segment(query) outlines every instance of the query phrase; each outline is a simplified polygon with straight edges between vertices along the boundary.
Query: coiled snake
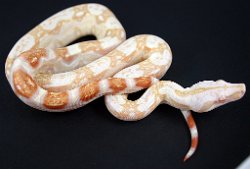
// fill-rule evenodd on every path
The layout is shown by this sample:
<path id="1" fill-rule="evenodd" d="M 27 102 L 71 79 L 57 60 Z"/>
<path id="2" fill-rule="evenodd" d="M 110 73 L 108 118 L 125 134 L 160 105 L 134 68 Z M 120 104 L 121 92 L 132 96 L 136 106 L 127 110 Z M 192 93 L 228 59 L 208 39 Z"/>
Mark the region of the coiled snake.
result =
<path id="1" fill-rule="evenodd" d="M 66 9 L 54 15 L 41 23 L 21 38 L 15 45 L 10 52 L 6 62 L 6 76 L 15 94 L 25 103 L 30 106 L 41 110 L 50 111 L 65 111 L 78 108 L 105 94 L 105 102 L 108 109 L 113 115 L 119 119 L 129 121 L 140 120 L 148 115 L 161 103 L 165 103 L 181 110 L 189 127 L 191 133 L 192 141 L 191 147 L 185 157 L 186 161 L 194 152 L 197 146 L 198 140 L 198 132 L 190 110 L 197 112 L 206 112 L 225 104 L 239 99 L 245 94 L 245 85 L 228 83 L 222 80 L 214 81 L 202 81 L 188 88 L 184 88 L 172 81 L 159 81 L 169 68 L 172 61 L 172 55 L 169 45 L 162 39 L 153 35 L 137 35 L 126 40 L 125 30 L 111 11 L 104 6 L 97 4 L 83 4 Z M 90 34 L 96 36 L 97 40 L 87 41 L 63 47 L 78 38 Z M 127 99 L 127 94 L 140 90 L 147 88 L 146 92 L 138 99 L 133 101 Z"/>

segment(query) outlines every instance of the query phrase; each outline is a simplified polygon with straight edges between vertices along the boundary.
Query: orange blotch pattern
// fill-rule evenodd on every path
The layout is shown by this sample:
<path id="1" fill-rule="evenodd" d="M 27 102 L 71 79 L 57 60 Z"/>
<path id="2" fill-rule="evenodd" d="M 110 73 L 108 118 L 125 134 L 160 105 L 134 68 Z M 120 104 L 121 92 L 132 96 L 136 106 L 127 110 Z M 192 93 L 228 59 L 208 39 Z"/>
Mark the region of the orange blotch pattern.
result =
<path id="1" fill-rule="evenodd" d="M 40 59 L 40 58 L 48 56 L 47 55 L 47 53 L 45 48 L 41 48 L 37 49 L 32 49 L 22 53 L 20 56 L 26 59 L 33 68 L 36 68 L 38 66 Z"/>
<path id="2" fill-rule="evenodd" d="M 138 87 L 147 88 L 151 86 L 151 78 L 149 77 L 143 77 L 139 78 L 136 78 L 136 86 Z"/>
<path id="3" fill-rule="evenodd" d="M 90 82 L 92 83 L 88 83 L 88 84 L 81 87 L 80 88 L 80 99 L 81 101 L 85 101 L 85 102 L 90 100 L 94 98 L 98 95 L 99 91 L 100 91 L 99 88 L 98 82 Z"/>
<path id="4" fill-rule="evenodd" d="M 195 122 L 192 116 L 190 114 L 187 119 L 188 126 L 191 128 L 195 127 Z"/>
<path id="5" fill-rule="evenodd" d="M 117 93 L 123 90 L 127 87 L 125 79 L 117 78 L 113 78 L 108 80 L 109 84 L 109 87 L 112 89 L 113 93 Z"/>
<path id="6" fill-rule="evenodd" d="M 32 97 L 32 95 L 36 92 L 38 87 L 34 80 L 33 80 L 31 76 L 22 70 L 21 69 L 16 71 L 13 74 L 13 82 L 16 93 L 24 97 L 28 98 Z"/>
<path id="7" fill-rule="evenodd" d="M 193 140 L 192 141 L 191 146 L 192 148 L 196 148 L 198 144 L 198 138 L 196 137 L 191 139 Z"/>
<path id="8" fill-rule="evenodd" d="M 63 109 L 68 103 L 68 93 L 66 92 L 48 92 L 44 99 L 44 103 L 43 104 L 46 108 L 51 109 Z"/>

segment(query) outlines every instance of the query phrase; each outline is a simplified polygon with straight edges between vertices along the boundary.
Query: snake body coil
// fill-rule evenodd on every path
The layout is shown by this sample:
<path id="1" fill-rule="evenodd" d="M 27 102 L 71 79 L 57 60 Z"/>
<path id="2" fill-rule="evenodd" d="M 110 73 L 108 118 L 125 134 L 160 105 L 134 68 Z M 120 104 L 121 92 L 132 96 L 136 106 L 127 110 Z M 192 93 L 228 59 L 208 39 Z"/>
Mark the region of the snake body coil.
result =
<path id="1" fill-rule="evenodd" d="M 97 4 L 84 4 L 69 8 L 58 13 L 49 18 L 37 26 L 21 38 L 15 45 L 10 52 L 6 62 L 6 76 L 14 92 L 22 101 L 30 106 L 41 110 L 50 111 L 65 111 L 78 108 L 88 103 L 101 96 L 105 95 L 105 102 L 108 109 L 114 116 L 122 120 L 131 121 L 139 120 L 147 116 L 161 103 L 165 103 L 181 110 L 190 129 L 192 140 L 191 147 L 184 159 L 187 160 L 194 152 L 197 146 L 198 140 L 198 132 L 192 116 L 190 110 L 197 112 L 206 112 L 225 104 L 239 99 L 245 94 L 245 85 L 228 83 L 222 80 L 214 81 L 202 81 L 188 88 L 184 88 L 177 84 L 171 81 L 158 81 L 166 72 L 170 66 L 172 61 L 172 55 L 169 45 L 162 39 L 153 35 L 137 35 L 125 41 L 126 38 L 125 31 L 120 23 L 111 11 L 104 6 Z M 74 44 L 69 46 L 63 47 L 78 38 L 90 34 L 96 35 L 97 40 L 88 41 Z M 147 88 L 146 92 L 137 100 L 131 101 L 127 99 L 127 94 L 140 90 Z"/>

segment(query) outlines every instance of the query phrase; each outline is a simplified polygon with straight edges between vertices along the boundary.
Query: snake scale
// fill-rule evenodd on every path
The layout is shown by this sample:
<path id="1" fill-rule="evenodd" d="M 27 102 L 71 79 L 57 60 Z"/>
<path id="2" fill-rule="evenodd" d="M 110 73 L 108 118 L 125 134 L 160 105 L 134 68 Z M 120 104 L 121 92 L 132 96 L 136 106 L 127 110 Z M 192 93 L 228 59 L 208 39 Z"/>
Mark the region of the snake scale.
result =
<path id="1" fill-rule="evenodd" d="M 170 66 L 172 61 L 172 53 L 168 44 L 162 39 L 156 36 L 147 34 L 134 36 L 126 40 L 126 36 L 125 31 L 121 24 L 111 11 L 105 6 L 98 4 L 82 4 L 64 10 L 54 15 L 41 23 L 25 35 L 14 45 L 7 58 L 5 68 L 7 78 L 15 94 L 25 103 L 30 106 L 41 110 L 58 112 L 72 110 L 83 106 L 101 96 L 105 96 L 105 103 L 107 108 L 116 118 L 127 121 L 134 121 L 142 119 L 150 114 L 159 104 L 164 103 L 181 110 L 189 127 L 191 135 L 191 146 L 184 159 L 188 159 L 196 150 L 198 142 L 198 132 L 193 118 L 190 111 L 200 112 L 206 112 L 225 104 L 240 99 L 244 94 L 246 89 L 243 83 L 234 84 L 226 82 L 222 80 L 214 81 L 202 81 L 190 87 L 184 88 L 175 82 L 169 81 L 158 81 L 166 72 Z M 71 42 L 85 35 L 94 35 L 97 40 L 86 41 L 67 46 L 65 46 Z M 138 99 L 134 101 L 128 100 L 127 95 L 145 88 L 146 90 L 143 95 Z"/>

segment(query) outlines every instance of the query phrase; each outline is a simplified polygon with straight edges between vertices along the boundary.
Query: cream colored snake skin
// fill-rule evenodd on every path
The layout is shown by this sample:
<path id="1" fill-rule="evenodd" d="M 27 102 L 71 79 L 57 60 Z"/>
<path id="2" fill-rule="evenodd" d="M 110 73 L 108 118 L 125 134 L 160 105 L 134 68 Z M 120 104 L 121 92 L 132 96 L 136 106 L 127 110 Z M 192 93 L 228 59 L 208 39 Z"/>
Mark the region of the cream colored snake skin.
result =
<path id="1" fill-rule="evenodd" d="M 172 81 L 159 81 L 169 68 L 172 61 L 172 55 L 169 45 L 162 39 L 153 35 L 139 35 L 132 37 L 125 41 L 126 37 L 124 29 L 112 12 L 104 6 L 97 4 L 83 4 L 66 9 L 47 19 L 25 35 L 17 42 L 10 52 L 6 62 L 6 76 L 15 94 L 25 103 L 30 106 L 41 110 L 58 112 L 71 110 L 83 106 L 101 96 L 105 95 L 105 102 L 108 109 L 113 115 L 119 119 L 127 121 L 132 121 L 139 120 L 147 116 L 161 103 L 165 103 L 181 110 L 189 127 L 192 139 L 190 148 L 184 159 L 188 159 L 195 151 L 198 143 L 198 134 L 196 126 L 190 110 L 197 112 L 206 112 L 225 104 L 240 99 L 244 94 L 246 89 L 244 84 L 234 84 L 226 82 L 222 80 L 214 81 L 202 81 L 188 88 L 184 88 Z M 97 40 L 87 41 L 64 47 L 75 39 L 90 34 L 96 36 Z M 147 88 L 146 92 L 138 99 L 133 101 L 127 99 L 127 94 L 140 90 Z"/>

